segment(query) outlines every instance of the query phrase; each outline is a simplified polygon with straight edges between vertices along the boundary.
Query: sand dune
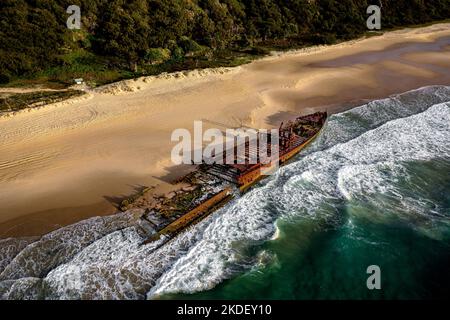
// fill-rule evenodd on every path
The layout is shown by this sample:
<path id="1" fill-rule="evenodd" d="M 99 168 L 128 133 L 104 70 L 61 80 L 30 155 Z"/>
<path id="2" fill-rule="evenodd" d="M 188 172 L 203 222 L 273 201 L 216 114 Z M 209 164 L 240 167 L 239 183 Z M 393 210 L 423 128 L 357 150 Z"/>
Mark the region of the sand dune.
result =
<path id="1" fill-rule="evenodd" d="M 317 47 L 285 53 L 279 53 L 238 68 L 224 68 L 182 72 L 124 81 L 92 90 L 86 98 L 21 112 L 13 116 L 0 118 L 0 237 L 40 234 L 88 216 L 112 213 L 115 209 L 113 203 L 115 199 L 129 194 L 143 186 L 164 184 L 165 177 L 175 177 L 182 170 L 171 167 L 170 154 L 173 144 L 170 140 L 171 132 L 177 128 L 192 128 L 194 120 L 209 119 L 233 127 L 244 124 L 260 128 L 278 125 L 279 121 L 297 114 L 326 109 L 332 112 L 350 107 L 365 100 L 380 98 L 395 93 L 433 84 L 450 84 L 450 61 L 449 56 L 450 24 L 438 24 L 426 28 L 399 30 L 379 36 L 326 47 Z"/>
<path id="2" fill-rule="evenodd" d="M 152 90 L 154 94 L 158 94 L 171 92 L 173 90 L 181 90 L 193 85 L 197 85 L 201 82 L 208 82 L 215 79 L 219 76 L 227 74 L 237 73 L 240 69 L 240 67 L 234 68 L 219 68 L 183 71 L 171 73 L 165 73 L 155 76 L 150 76 L 121 81 L 103 86 L 96 89 L 93 91 L 99 93 L 117 95 L 131 93 L 143 90 Z M 173 86 L 168 86 L 169 81 Z"/>

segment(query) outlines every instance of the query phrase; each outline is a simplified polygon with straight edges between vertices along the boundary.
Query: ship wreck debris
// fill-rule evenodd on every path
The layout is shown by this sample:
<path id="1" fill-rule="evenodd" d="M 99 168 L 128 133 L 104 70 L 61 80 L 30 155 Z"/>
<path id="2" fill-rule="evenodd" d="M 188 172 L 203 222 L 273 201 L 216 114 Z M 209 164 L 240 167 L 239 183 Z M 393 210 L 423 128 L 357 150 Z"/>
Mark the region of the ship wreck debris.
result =
<path id="1" fill-rule="evenodd" d="M 144 244 L 163 239 L 165 243 L 190 226 L 200 221 L 225 204 L 235 196 L 246 191 L 265 176 L 263 175 L 264 169 L 271 167 L 274 163 L 265 163 L 259 161 L 259 143 L 255 144 L 245 141 L 245 159 L 235 157 L 231 164 L 200 164 L 196 170 L 183 177 L 174 183 L 180 188 L 163 195 L 154 194 L 152 188 L 148 188 L 133 198 L 124 200 L 120 206 L 121 211 L 132 211 L 139 216 L 137 227 L 147 239 Z M 302 116 L 280 125 L 279 130 L 278 155 L 275 160 L 278 165 L 282 165 L 296 155 L 318 136 L 325 124 L 328 114 L 324 112 L 318 112 L 306 116 Z M 271 137 L 266 137 L 268 151 L 271 150 Z M 256 165 L 249 160 L 258 157 Z M 227 157 L 225 151 L 223 157 Z"/>

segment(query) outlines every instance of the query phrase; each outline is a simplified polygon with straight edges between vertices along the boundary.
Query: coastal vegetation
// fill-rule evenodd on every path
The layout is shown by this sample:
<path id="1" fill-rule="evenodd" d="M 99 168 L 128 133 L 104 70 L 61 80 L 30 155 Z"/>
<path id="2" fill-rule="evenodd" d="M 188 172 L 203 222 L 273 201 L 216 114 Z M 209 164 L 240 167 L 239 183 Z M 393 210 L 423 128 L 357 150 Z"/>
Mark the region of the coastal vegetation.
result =
<path id="1" fill-rule="evenodd" d="M 245 63 L 274 49 L 281 50 L 316 44 L 328 44 L 357 37 L 366 33 L 367 8 L 369 4 L 382 5 L 382 30 L 408 25 L 420 24 L 443 19 L 450 16 L 450 0 L 295 0 L 289 1 L 267 0 L 62 0 L 1 0 L 0 5 L 1 18 L 0 37 L 0 83 L 4 86 L 15 86 L 35 84 L 58 85 L 66 86 L 72 83 L 74 78 L 83 78 L 90 85 L 94 86 L 122 79 L 186 69 L 222 66 L 234 66 Z M 69 15 L 65 9 L 70 5 L 78 5 L 81 9 L 81 30 L 71 30 L 66 27 L 66 21 Z"/>
<path id="2" fill-rule="evenodd" d="M 79 90 L 63 90 L 59 91 L 40 91 L 21 93 L 0 93 L 0 116 L 4 113 L 8 113 L 18 111 L 22 109 L 33 107 L 37 107 L 48 104 L 58 102 L 71 98 L 80 96 L 84 94 L 84 92 Z"/>

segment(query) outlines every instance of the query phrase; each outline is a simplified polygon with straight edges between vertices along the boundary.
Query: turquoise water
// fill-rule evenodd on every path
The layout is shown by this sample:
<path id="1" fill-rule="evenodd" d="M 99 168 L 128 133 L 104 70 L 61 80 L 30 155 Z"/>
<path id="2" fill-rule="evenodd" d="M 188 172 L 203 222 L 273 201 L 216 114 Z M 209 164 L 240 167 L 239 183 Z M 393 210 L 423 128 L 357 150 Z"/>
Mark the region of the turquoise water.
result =
<path id="1" fill-rule="evenodd" d="M 450 86 L 434 86 L 420 89 L 373 102 L 330 117 L 319 138 L 291 162 L 250 190 L 163 246 L 159 242 L 141 245 L 146 240 L 129 213 L 90 219 L 59 229 L 37 240 L 21 239 L 0 240 L 0 299 L 338 299 L 438 299 L 450 296 Z M 381 290 L 367 290 L 367 268 L 372 265 L 381 267 Z"/>
<path id="2" fill-rule="evenodd" d="M 268 262 L 225 282 L 212 290 L 189 296 L 176 296 L 176 298 L 209 299 L 429 299 L 448 298 L 450 294 L 450 229 L 448 223 L 450 216 L 450 176 L 450 163 L 448 159 L 404 164 L 411 180 L 398 182 L 398 187 L 405 197 L 418 195 L 427 200 L 426 206 L 432 211 L 436 206 L 442 208 L 446 218 L 443 222 L 436 220 L 417 221 L 419 217 L 412 218 L 415 212 L 404 212 L 409 218 L 399 216 L 397 211 L 404 211 L 400 206 L 398 198 L 391 195 L 379 195 L 375 206 L 365 201 L 344 201 L 335 205 L 338 209 L 335 213 L 338 217 L 332 223 L 303 219 L 287 222 L 279 222 L 279 237 L 254 248 L 254 253 L 264 250 Z M 366 270 L 369 265 L 380 265 L 382 290 L 369 291 L 366 286 L 367 277 Z M 422 221 L 427 229 L 425 234 L 421 227 Z"/>
<path id="3" fill-rule="evenodd" d="M 320 140 L 304 155 L 300 156 L 269 183 L 258 186 L 251 195 L 242 197 L 241 202 L 251 199 L 239 209 L 247 211 L 248 215 L 263 214 L 274 217 L 277 233 L 272 239 L 247 239 L 246 245 L 239 243 L 234 249 L 234 255 L 239 257 L 228 266 L 230 273 L 223 278 L 228 278 L 211 289 L 179 295 L 167 294 L 163 298 L 213 299 L 438 299 L 450 296 L 450 147 L 449 104 L 433 105 L 435 101 L 425 94 L 429 88 L 408 93 L 394 98 L 377 101 L 342 114 L 332 116 Z M 367 287 L 367 267 L 376 264 L 381 268 L 382 289 L 370 291 Z M 185 290 L 189 287 L 180 281 L 177 285 Z M 200 279 L 202 272 L 196 272 Z M 172 291 L 170 283 L 167 290 Z"/>

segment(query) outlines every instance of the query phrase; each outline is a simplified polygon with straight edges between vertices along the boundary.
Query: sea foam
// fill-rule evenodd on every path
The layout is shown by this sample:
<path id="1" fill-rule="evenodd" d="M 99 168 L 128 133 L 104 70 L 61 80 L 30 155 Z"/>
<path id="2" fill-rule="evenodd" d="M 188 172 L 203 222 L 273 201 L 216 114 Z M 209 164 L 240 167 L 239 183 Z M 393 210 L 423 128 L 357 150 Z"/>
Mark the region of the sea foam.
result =
<path id="1" fill-rule="evenodd" d="M 0 297 L 6 298 L 87 299 L 152 299 L 168 293 L 192 293 L 210 289 L 226 279 L 265 263 L 271 263 L 277 258 L 263 259 L 267 254 L 260 250 L 252 250 L 267 241 L 277 241 L 276 222 L 300 218 L 332 222 L 338 220 L 339 204 L 346 203 L 369 202 L 379 196 L 394 197 L 406 216 L 417 214 L 424 222 L 439 219 L 447 221 L 449 217 L 438 206 L 428 210 L 428 200 L 407 196 L 396 184 L 399 179 L 408 179 L 407 164 L 416 161 L 426 162 L 432 159 L 450 159 L 450 102 L 450 87 L 427 87 L 368 104 L 330 117 L 325 129 L 317 141 L 289 164 L 245 194 L 161 247 L 156 243 L 142 245 L 143 239 L 127 214 L 112 218 L 97 218 L 66 227 L 30 243 L 22 243 L 3 251 L 6 258 L 0 278 Z M 427 223 L 421 223 L 418 228 L 427 229 Z"/>

